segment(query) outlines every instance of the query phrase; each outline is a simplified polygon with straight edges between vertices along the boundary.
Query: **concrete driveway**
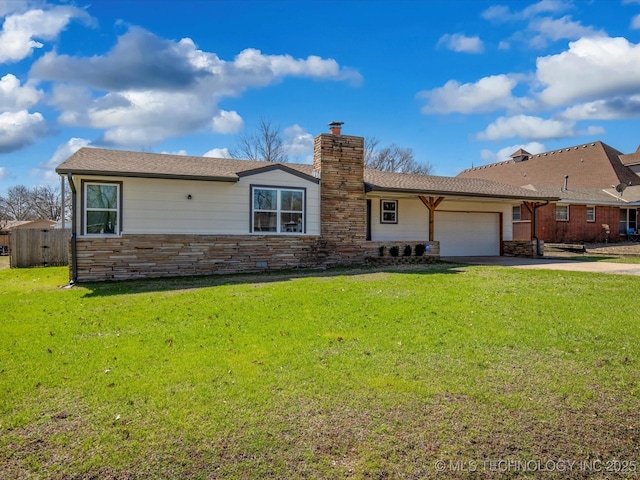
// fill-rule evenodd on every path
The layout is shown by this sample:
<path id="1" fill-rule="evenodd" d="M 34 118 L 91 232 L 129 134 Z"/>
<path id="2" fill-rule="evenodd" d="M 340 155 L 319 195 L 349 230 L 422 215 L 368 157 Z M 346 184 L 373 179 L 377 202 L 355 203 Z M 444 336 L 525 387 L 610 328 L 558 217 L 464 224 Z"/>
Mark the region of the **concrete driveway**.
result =
<path id="1" fill-rule="evenodd" d="M 506 257 L 488 256 L 486 257 L 441 257 L 442 261 L 465 264 L 482 265 L 492 265 L 510 267 L 525 269 L 539 269 L 573 271 L 615 274 L 636 275 L 640 276 L 640 264 L 627 264 L 607 262 L 583 261 L 568 261 L 564 259 L 544 258 L 537 259 L 513 257 Z"/>

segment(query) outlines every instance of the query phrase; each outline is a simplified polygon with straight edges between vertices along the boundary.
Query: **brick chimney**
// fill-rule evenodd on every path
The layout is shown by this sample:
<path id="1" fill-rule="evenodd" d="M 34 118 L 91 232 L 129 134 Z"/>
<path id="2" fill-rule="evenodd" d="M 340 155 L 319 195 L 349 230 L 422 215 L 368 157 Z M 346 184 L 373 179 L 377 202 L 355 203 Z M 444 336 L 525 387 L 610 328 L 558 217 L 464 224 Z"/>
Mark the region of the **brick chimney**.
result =
<path id="1" fill-rule="evenodd" d="M 351 260 L 358 261 L 363 254 L 362 245 L 366 239 L 366 201 L 364 187 L 364 138 L 360 137 L 341 135 L 342 122 L 330 122 L 330 134 L 320 134 L 314 140 L 314 170 L 320 177 L 321 199 L 321 239 L 326 242 L 329 253 L 331 263 L 347 263 Z"/>

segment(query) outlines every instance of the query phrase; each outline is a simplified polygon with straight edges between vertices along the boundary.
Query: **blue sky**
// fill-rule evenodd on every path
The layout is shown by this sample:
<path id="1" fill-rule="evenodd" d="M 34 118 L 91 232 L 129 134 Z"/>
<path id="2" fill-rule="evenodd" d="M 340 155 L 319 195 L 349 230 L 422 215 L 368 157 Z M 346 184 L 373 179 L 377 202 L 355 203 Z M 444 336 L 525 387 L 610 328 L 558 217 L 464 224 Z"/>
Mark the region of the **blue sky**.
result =
<path id="1" fill-rule="evenodd" d="M 224 157 L 241 133 L 252 133 L 262 118 L 281 128 L 291 156 L 299 162 L 310 162 L 313 136 L 328 131 L 327 122 L 344 121 L 343 134 L 377 137 L 382 145 L 395 144 L 413 150 L 418 161 L 431 164 L 435 175 L 455 175 L 466 168 L 505 159 L 520 146 L 533 153 L 600 140 L 626 153 L 634 152 L 640 143 L 640 0 L 564 0 L 516 1 L 452 0 L 412 1 L 130 0 L 56 1 L 0 0 L 0 194 L 13 184 L 36 185 L 58 181 L 53 168 L 80 147 L 90 145 L 110 148 Z"/>

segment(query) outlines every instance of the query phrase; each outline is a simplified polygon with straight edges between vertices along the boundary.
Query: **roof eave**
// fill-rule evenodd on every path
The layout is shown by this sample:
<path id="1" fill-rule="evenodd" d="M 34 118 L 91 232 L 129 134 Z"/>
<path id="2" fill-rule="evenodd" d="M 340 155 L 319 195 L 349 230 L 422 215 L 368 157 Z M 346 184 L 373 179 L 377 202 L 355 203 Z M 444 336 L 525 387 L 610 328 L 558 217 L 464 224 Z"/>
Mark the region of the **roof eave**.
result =
<path id="1" fill-rule="evenodd" d="M 375 191 L 397 193 L 402 193 L 423 194 L 443 196 L 464 197 L 474 197 L 493 198 L 521 200 L 559 201 L 560 197 L 546 197 L 523 195 L 522 196 L 516 195 L 497 194 L 470 192 L 431 190 L 381 187 L 371 184 L 365 184 L 365 192 Z"/>
<path id="2" fill-rule="evenodd" d="M 54 171 L 60 175 L 72 174 L 73 175 L 96 176 L 122 177 L 131 178 L 142 178 L 165 179 L 211 181 L 235 183 L 239 180 L 238 175 L 228 176 L 216 176 L 194 175 L 186 175 L 166 174 L 142 172 L 125 172 L 93 170 L 89 170 L 66 168 L 58 168 Z"/>

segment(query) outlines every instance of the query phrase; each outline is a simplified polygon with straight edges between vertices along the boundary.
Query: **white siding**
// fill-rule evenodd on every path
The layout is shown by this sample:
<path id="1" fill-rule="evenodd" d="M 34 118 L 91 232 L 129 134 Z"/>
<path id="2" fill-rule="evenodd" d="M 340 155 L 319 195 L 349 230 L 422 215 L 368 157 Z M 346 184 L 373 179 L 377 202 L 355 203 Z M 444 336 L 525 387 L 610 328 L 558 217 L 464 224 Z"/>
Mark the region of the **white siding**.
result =
<path id="1" fill-rule="evenodd" d="M 137 234 L 212 234 L 245 235 L 250 233 L 250 185 L 261 185 L 306 188 L 306 233 L 310 235 L 319 235 L 320 231 L 319 221 L 320 217 L 319 185 L 281 170 L 274 170 L 264 173 L 243 177 L 236 183 L 188 180 L 108 177 L 82 177 L 77 175 L 74 179 L 81 197 L 81 180 L 98 181 L 122 181 L 123 211 L 123 234 Z M 78 209 L 82 208 L 80 196 L 78 202 Z M 81 225 L 77 224 L 78 232 L 81 232 Z"/>
<path id="2" fill-rule="evenodd" d="M 371 236 L 373 241 L 428 241 L 428 224 L 429 218 L 428 210 L 419 198 L 398 198 L 390 195 L 381 198 L 386 200 L 398 200 L 397 224 L 384 224 L 380 222 L 381 197 L 377 197 L 371 198 Z"/>

